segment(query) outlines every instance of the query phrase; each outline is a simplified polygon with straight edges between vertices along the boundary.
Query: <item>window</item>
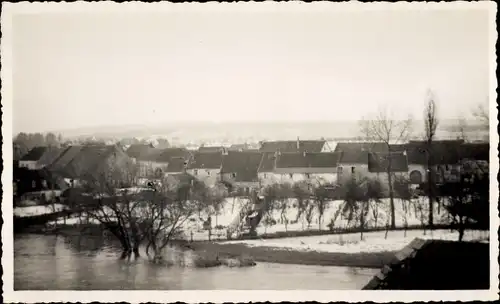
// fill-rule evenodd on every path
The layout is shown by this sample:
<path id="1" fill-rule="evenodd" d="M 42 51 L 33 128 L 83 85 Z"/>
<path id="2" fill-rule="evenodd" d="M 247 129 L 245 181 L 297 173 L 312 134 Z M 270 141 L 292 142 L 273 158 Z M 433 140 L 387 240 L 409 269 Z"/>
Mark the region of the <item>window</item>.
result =
<path id="1" fill-rule="evenodd" d="M 306 173 L 305 176 L 308 180 L 310 178 L 310 174 L 308 173 Z"/>
<path id="2" fill-rule="evenodd" d="M 447 172 L 448 171 L 450 170 L 450 165 L 446 165 L 445 167 Z"/>
<path id="3" fill-rule="evenodd" d="M 293 173 L 290 173 L 289 176 L 291 178 L 293 178 Z"/>
<path id="4" fill-rule="evenodd" d="M 351 173 L 354 174 L 355 172 L 355 167 L 353 167 L 355 166 L 351 167 Z"/>
<path id="5" fill-rule="evenodd" d="M 263 176 L 265 178 L 267 178 L 267 174 L 264 173 Z"/>
<path id="6" fill-rule="evenodd" d="M 236 178 L 236 173 L 233 173 L 231 174 L 232 178 Z"/>
<path id="7" fill-rule="evenodd" d="M 208 170 L 206 170 L 207 175 L 210 176 L 211 174 L 212 173 Z"/>
<path id="8" fill-rule="evenodd" d="M 198 175 L 198 170 L 196 168 L 194 171 L 194 175 Z"/>

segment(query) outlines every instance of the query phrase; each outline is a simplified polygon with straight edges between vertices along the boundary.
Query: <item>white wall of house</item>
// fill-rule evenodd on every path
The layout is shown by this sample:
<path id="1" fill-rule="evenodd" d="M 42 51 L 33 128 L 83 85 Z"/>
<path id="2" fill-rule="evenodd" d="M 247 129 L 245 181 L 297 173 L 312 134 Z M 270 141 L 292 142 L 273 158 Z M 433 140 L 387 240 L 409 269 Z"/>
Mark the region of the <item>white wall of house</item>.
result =
<path id="1" fill-rule="evenodd" d="M 368 164 L 350 163 L 343 163 L 338 165 L 337 170 L 338 175 L 338 179 L 346 179 L 354 177 L 365 176 L 369 176 L 370 173 L 368 169 Z"/>
<path id="2" fill-rule="evenodd" d="M 213 187 L 220 179 L 220 168 L 214 169 L 204 169 L 200 168 L 196 169 L 197 168 L 187 169 L 187 173 L 192 175 L 197 179 L 200 181 L 204 182 L 208 187 Z"/>
<path id="3" fill-rule="evenodd" d="M 282 184 L 286 183 L 293 184 L 299 182 L 307 181 L 314 184 L 337 183 L 337 173 L 285 173 L 263 172 L 258 174 L 261 185 L 265 187 L 266 186 L 277 183 Z"/>
<path id="4" fill-rule="evenodd" d="M 258 179 L 261 186 L 264 187 L 274 184 L 279 182 L 279 176 L 276 176 L 274 173 L 270 172 L 259 172 L 258 175 Z"/>
<path id="5" fill-rule="evenodd" d="M 30 160 L 31 161 L 26 160 L 22 160 L 20 161 L 19 162 L 19 167 L 23 167 L 31 170 L 35 170 L 43 168 L 43 165 L 38 163 L 38 161 Z"/>

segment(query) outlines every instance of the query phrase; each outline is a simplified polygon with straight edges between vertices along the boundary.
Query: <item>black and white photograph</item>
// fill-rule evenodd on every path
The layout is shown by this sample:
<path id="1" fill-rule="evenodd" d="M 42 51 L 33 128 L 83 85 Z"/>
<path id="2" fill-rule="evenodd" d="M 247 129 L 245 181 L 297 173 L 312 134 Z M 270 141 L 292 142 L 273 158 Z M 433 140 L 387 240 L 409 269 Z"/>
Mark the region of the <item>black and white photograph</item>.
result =
<path id="1" fill-rule="evenodd" d="M 9 302 L 93 301 L 134 302 L 363 301 L 498 300 L 498 127 L 496 64 L 496 3 L 491 1 L 432 3 L 293 2 L 125 3 L 79 1 L 72 3 L 41 2 L 3 3 L 1 21 L 2 189 L 2 257 L 4 301 Z"/>

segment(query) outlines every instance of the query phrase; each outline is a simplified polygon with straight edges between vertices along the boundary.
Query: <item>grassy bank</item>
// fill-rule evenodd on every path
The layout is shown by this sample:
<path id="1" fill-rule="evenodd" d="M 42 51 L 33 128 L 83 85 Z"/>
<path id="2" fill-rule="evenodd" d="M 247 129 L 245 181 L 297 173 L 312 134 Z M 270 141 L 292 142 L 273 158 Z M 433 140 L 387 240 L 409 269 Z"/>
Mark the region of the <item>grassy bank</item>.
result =
<path id="1" fill-rule="evenodd" d="M 252 247 L 242 244 L 229 244 L 205 242 L 192 242 L 189 246 L 196 251 L 203 251 L 216 252 L 222 256 L 235 256 L 246 255 L 251 256 L 256 262 L 264 262 L 288 264 L 316 265 L 329 266 L 346 266 L 353 267 L 380 268 L 391 261 L 394 258 L 395 252 L 356 253 L 337 253 L 315 252 L 308 252 L 274 248 L 268 247 Z"/>

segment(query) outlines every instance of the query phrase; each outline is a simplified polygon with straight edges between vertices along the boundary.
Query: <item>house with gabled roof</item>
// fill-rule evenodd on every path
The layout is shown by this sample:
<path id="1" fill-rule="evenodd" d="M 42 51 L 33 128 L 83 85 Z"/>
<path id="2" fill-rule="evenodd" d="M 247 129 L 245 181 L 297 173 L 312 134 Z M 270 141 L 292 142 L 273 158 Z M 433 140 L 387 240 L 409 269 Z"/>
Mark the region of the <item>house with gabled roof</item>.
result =
<path id="1" fill-rule="evenodd" d="M 96 180 L 100 175 L 109 173 L 111 169 L 121 169 L 126 167 L 133 163 L 132 159 L 119 147 L 115 145 L 104 145 L 99 144 L 95 145 L 74 146 L 67 148 L 66 152 L 50 167 L 50 170 L 59 176 L 64 178 L 67 183 L 71 186 L 77 186 L 83 184 L 88 181 Z"/>
<path id="2" fill-rule="evenodd" d="M 192 175 L 199 180 L 204 182 L 207 186 L 212 187 L 216 185 L 220 180 L 220 175 L 222 166 L 223 158 L 223 152 L 194 152 L 190 160 L 187 165 L 186 172 Z"/>
<path id="3" fill-rule="evenodd" d="M 354 177 L 355 178 L 365 177 L 379 179 L 383 183 L 387 184 L 387 171 L 389 157 L 391 160 L 391 170 L 393 174 L 406 176 L 408 172 L 408 166 L 407 153 L 404 145 L 390 145 L 390 147 L 385 143 L 381 142 L 342 142 L 337 144 L 335 151 L 341 153 L 338 169 L 339 180 L 343 180 Z"/>
<path id="4" fill-rule="evenodd" d="M 191 153 L 185 148 L 174 147 L 162 149 L 155 148 L 151 145 L 133 145 L 127 150 L 129 155 L 134 157 L 134 159 L 140 168 L 140 176 L 143 178 L 149 178 L 154 177 L 161 178 L 168 174 L 168 167 L 172 159 L 181 158 L 185 161 L 189 161 L 191 157 Z M 170 166 L 172 170 L 175 166 Z M 170 173 L 174 173 L 171 170 Z"/>
<path id="5" fill-rule="evenodd" d="M 424 141 L 410 141 L 407 145 L 406 143 L 409 167 L 409 174 L 411 182 L 415 184 L 419 184 L 425 182 L 427 179 L 427 157 L 429 157 L 433 165 L 432 171 L 438 183 L 445 182 L 443 181 L 451 182 L 458 181 L 461 170 L 461 153 L 464 142 L 463 140 L 436 140 L 432 142 L 430 149 L 427 147 L 427 143 Z"/>
<path id="6" fill-rule="evenodd" d="M 304 152 L 300 153 L 280 153 L 276 160 L 274 172 L 282 183 L 294 183 L 303 181 L 307 181 L 315 185 L 335 183 L 337 182 L 337 169 L 340 158 L 340 153 L 329 152 L 315 153 Z"/>
<path id="7" fill-rule="evenodd" d="M 231 188 L 238 189 L 236 188 L 243 189 L 247 192 L 251 190 L 259 187 L 259 182 L 257 173 L 262 156 L 260 152 L 234 151 L 228 151 L 223 157 L 221 172 L 221 181 L 231 185 Z"/>
<path id="8" fill-rule="evenodd" d="M 49 165 L 57 159 L 59 155 L 63 152 L 63 149 L 55 147 L 39 146 L 41 147 L 35 147 L 31 150 L 19 160 L 18 166 L 32 170 L 35 170 L 43 168 Z"/>
<path id="9" fill-rule="evenodd" d="M 259 149 L 260 152 L 280 152 L 284 153 L 301 152 L 319 153 L 320 152 L 332 152 L 326 140 L 300 140 L 298 137 L 297 140 L 277 141 L 267 141 L 261 142 L 261 145 Z"/>
<path id="10" fill-rule="evenodd" d="M 387 173 L 389 169 L 389 162 L 390 164 L 390 170 L 395 178 L 401 178 L 408 179 L 408 170 L 409 172 L 408 160 L 406 150 L 401 152 L 382 152 L 384 153 L 370 152 L 368 155 L 368 172 L 367 177 L 377 179 L 383 183 L 381 184 L 388 185 L 388 177 Z"/>
<path id="11" fill-rule="evenodd" d="M 275 153 L 264 153 L 261 159 L 258 171 L 259 180 L 262 186 L 266 186 L 275 183 L 294 183 L 303 181 L 307 181 L 313 184 L 337 183 L 337 169 L 341 154 L 333 152 L 319 152 L 315 153 L 303 152 L 290 152 L 286 153 L 278 152 Z"/>

